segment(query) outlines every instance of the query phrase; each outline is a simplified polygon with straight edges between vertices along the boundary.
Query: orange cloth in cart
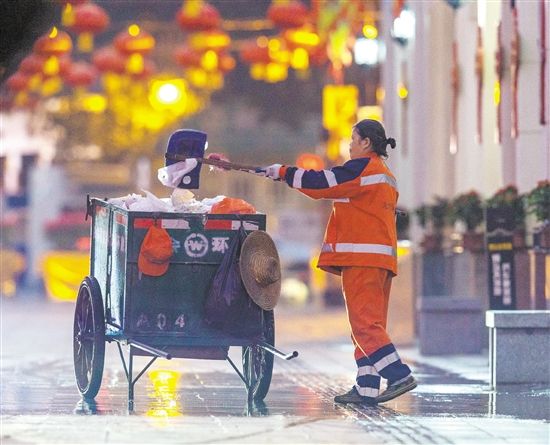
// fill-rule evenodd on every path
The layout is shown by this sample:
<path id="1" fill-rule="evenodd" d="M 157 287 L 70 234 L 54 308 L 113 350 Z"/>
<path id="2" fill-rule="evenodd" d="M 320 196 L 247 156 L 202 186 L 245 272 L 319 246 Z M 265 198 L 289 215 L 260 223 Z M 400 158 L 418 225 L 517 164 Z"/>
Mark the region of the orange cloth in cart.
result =
<path id="1" fill-rule="evenodd" d="M 160 276 L 167 272 L 170 260 L 173 254 L 172 240 L 167 231 L 163 228 L 153 225 L 148 229 L 141 246 L 138 261 L 138 269 L 144 274 L 152 276 Z"/>
<path id="2" fill-rule="evenodd" d="M 213 205 L 210 213 L 215 214 L 256 214 L 256 209 L 252 205 L 245 201 L 241 199 L 235 198 L 230 198 L 226 197 L 221 201 Z"/>

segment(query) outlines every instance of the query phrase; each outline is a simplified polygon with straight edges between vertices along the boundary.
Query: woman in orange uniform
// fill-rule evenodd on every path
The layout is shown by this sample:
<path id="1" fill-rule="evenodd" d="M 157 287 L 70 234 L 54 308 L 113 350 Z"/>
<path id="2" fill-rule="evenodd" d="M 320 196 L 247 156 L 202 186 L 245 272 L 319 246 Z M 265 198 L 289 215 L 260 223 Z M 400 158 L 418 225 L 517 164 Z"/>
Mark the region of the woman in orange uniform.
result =
<path id="1" fill-rule="evenodd" d="M 291 187 L 314 199 L 329 199 L 333 201 L 333 209 L 327 226 L 318 266 L 325 271 L 341 275 L 343 291 L 355 349 L 354 355 L 358 368 L 356 382 L 350 391 L 334 398 L 335 402 L 373 404 L 388 401 L 416 387 L 416 382 L 409 367 L 402 362 L 386 330 L 388 303 L 392 279 L 397 274 L 396 237 L 396 208 L 398 193 L 396 180 L 384 161 L 387 156 L 387 145 L 395 148 L 395 139 L 386 137 L 384 128 L 378 121 L 366 119 L 359 122 L 353 127 L 350 148 L 350 160 L 329 170 L 309 170 L 276 164 L 260 169 L 256 173 L 278 181 L 284 181 Z M 381 377 L 387 380 L 387 389 L 380 395 Z"/>

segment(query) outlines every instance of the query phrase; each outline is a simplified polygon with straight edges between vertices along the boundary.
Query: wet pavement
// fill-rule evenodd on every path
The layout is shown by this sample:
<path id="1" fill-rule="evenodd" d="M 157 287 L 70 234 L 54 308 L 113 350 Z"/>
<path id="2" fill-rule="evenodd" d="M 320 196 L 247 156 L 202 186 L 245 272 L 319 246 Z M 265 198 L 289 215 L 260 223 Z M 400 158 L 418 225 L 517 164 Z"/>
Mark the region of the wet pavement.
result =
<path id="1" fill-rule="evenodd" d="M 299 350 L 300 356 L 290 362 L 275 358 L 273 381 L 264 403 L 247 405 L 244 384 L 226 361 L 178 359 L 156 361 L 137 383 L 134 413 L 127 411 L 127 384 L 116 346 L 107 344 L 104 375 L 100 392 L 93 403 L 80 400 L 74 381 L 72 358 L 72 327 L 73 305 L 32 300 L 28 306 L 16 301 L 0 300 L 2 304 L 1 399 L 1 444 L 35 443 L 236 443 L 309 444 L 324 443 L 457 444 L 550 444 L 550 388 L 539 385 L 516 385 L 490 390 L 487 355 L 436 357 L 422 357 L 414 346 L 399 348 L 401 355 L 413 370 L 419 384 L 416 390 L 377 407 L 335 405 L 332 400 L 335 395 L 348 390 L 355 377 L 354 363 L 343 309 L 336 308 L 323 312 L 281 307 L 276 313 L 277 344 L 283 351 Z M 240 348 L 230 348 L 230 354 L 235 363 L 240 363 Z M 147 363 L 147 358 L 137 358 L 136 370 Z"/>

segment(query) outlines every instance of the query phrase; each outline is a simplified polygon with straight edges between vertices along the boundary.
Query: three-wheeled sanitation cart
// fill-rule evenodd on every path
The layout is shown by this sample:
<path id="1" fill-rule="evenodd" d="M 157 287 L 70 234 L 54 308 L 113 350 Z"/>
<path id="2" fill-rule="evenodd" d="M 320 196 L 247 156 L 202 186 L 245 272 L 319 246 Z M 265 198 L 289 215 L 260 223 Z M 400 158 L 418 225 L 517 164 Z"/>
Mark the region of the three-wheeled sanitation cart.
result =
<path id="1" fill-rule="evenodd" d="M 248 402 L 264 400 L 271 383 L 274 356 L 289 360 L 299 355 L 296 351 L 286 355 L 275 348 L 274 310 L 264 310 L 252 302 L 239 321 L 243 329 L 235 336 L 211 328 L 204 320 L 205 298 L 229 243 L 238 234 L 242 224 L 246 233 L 256 230 L 265 230 L 266 219 L 264 214 L 235 215 L 180 213 L 131 212 L 100 199 L 87 199 L 87 215 L 91 216 L 91 274 L 84 278 L 79 289 L 75 308 L 73 341 L 75 374 L 78 390 L 84 399 L 93 399 L 99 391 L 103 373 L 106 342 L 116 342 L 128 384 L 128 409 L 134 410 L 134 385 L 158 357 L 227 360 L 244 383 L 247 392 Z M 149 227 L 154 224 L 159 225 L 168 231 L 174 246 L 174 253 L 167 272 L 158 278 L 140 273 L 137 263 L 141 244 Z M 242 371 L 228 356 L 230 346 L 242 347 Z M 134 376 L 134 356 L 150 356 L 149 363 Z"/>

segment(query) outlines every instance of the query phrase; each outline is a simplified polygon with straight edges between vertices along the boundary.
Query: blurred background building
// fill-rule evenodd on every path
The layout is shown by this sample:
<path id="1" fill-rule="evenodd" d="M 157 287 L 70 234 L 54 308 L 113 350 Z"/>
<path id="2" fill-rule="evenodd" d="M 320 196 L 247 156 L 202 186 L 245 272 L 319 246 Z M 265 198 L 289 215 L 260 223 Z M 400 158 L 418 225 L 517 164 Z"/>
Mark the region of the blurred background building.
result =
<path id="1" fill-rule="evenodd" d="M 278 162 L 313 168 L 330 167 L 347 159 L 351 125 L 364 117 L 380 119 L 397 144 L 388 161 L 399 180 L 402 283 L 396 282 L 412 305 L 414 293 L 411 252 L 419 249 L 431 227 L 416 212 L 473 191 L 484 201 L 509 184 L 525 197 L 542 183 L 543 193 L 550 175 L 550 142 L 548 84 L 549 2 L 436 0 L 432 1 L 303 0 L 53 1 L 2 2 L 2 48 L 1 179 L 3 293 L 14 294 L 18 286 L 37 289 L 45 282 L 49 293 L 72 299 L 75 285 L 87 271 L 88 225 L 84 220 L 85 196 L 112 197 L 149 190 L 163 198 L 171 193 L 156 180 L 170 134 L 178 128 L 193 128 L 208 132 L 210 152 L 221 152 L 234 161 L 262 165 Z M 327 203 L 312 201 L 280 185 L 243 173 L 204 173 L 198 199 L 220 194 L 245 199 L 268 216 L 268 228 L 278 244 L 289 281 L 284 289 L 290 301 L 312 301 L 320 291 L 325 304 L 339 303 L 339 288 L 330 277 L 311 272 L 329 208 Z M 465 229 L 459 217 L 447 224 L 448 248 L 455 248 Z M 528 239 L 549 217 L 527 217 Z M 54 275 L 57 288 L 47 287 Z"/>

